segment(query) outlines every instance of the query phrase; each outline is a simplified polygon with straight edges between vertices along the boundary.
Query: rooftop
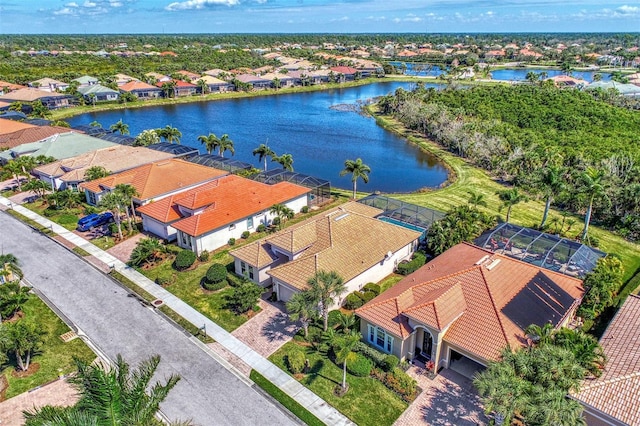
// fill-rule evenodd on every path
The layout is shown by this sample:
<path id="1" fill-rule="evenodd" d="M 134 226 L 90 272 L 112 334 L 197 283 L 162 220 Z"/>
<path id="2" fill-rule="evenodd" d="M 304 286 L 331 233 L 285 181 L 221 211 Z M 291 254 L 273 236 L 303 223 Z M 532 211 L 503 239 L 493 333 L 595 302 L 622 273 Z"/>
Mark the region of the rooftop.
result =
<path id="1" fill-rule="evenodd" d="M 0 94 L 0 99 L 11 101 L 17 101 L 30 102 L 45 98 L 61 98 L 70 97 L 69 95 L 41 90 L 35 88 L 27 87 L 28 88 L 23 88 L 1 95 Z"/>
<path id="2" fill-rule="evenodd" d="M 70 129 L 63 128 L 66 133 L 56 133 L 40 141 L 22 144 L 5 151 L 0 152 L 0 158 L 8 160 L 18 156 L 25 155 L 39 156 L 40 155 L 49 156 L 58 159 L 63 159 L 77 156 L 101 148 L 107 148 L 115 146 L 114 144 L 82 134 L 70 131 Z M 29 132 L 33 129 L 27 129 L 22 132 Z"/>

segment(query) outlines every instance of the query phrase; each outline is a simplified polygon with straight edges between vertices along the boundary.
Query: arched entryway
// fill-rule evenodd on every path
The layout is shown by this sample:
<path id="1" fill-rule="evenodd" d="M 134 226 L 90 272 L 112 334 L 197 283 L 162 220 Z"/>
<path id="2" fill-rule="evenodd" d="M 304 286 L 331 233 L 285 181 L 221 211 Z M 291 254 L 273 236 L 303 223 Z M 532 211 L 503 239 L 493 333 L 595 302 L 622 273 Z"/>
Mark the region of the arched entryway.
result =
<path id="1" fill-rule="evenodd" d="M 432 359 L 434 352 L 435 341 L 433 336 L 430 331 L 426 328 L 422 327 L 416 327 L 415 357 L 422 361 L 428 361 Z"/>

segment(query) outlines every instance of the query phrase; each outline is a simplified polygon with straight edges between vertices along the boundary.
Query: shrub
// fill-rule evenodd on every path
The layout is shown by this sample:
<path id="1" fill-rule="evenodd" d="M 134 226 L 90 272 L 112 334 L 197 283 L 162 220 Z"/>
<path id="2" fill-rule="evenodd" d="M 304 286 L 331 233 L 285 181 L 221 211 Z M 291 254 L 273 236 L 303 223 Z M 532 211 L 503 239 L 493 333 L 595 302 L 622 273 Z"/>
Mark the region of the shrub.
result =
<path id="1" fill-rule="evenodd" d="M 259 224 L 257 228 L 256 227 L 257 232 L 264 232 L 266 230 L 266 226 L 263 224 Z"/>
<path id="2" fill-rule="evenodd" d="M 233 288 L 233 292 L 228 297 L 228 306 L 236 312 L 241 314 L 247 312 L 256 305 L 264 289 L 250 281 L 245 281 L 240 285 Z"/>
<path id="3" fill-rule="evenodd" d="M 228 241 L 228 245 L 231 246 L 235 245 L 236 241 L 236 239 L 234 238 L 230 238 Z"/>
<path id="4" fill-rule="evenodd" d="M 339 310 L 333 310 L 328 313 L 328 326 L 332 328 L 339 324 L 339 320 L 341 313 Z"/>
<path id="5" fill-rule="evenodd" d="M 155 283 L 161 286 L 162 286 L 166 285 L 170 283 L 170 278 L 162 276 L 158 276 L 155 280 Z"/>
<path id="6" fill-rule="evenodd" d="M 198 256 L 198 260 L 202 262 L 206 262 L 208 261 L 210 257 L 210 253 L 206 250 L 205 250 Z"/>
<path id="7" fill-rule="evenodd" d="M 183 251 L 183 249 L 176 245 L 170 244 L 169 244 L 165 246 L 167 251 L 168 252 L 172 254 L 176 255 Z"/>
<path id="8" fill-rule="evenodd" d="M 301 209 L 301 213 L 308 213 L 309 211 L 309 207 L 307 206 L 303 206 Z"/>
<path id="9" fill-rule="evenodd" d="M 378 295 L 374 292 L 370 291 L 365 291 L 364 293 L 360 293 L 362 294 L 362 298 L 364 303 L 368 302 L 376 297 Z"/>
<path id="10" fill-rule="evenodd" d="M 359 292 L 353 292 L 349 294 L 348 294 L 345 299 L 344 306 L 345 308 L 350 310 L 354 310 L 362 306 L 363 306 L 364 302 L 362 298 L 361 297 Z"/>
<path id="11" fill-rule="evenodd" d="M 347 360 L 346 366 L 349 373 L 355 376 L 360 377 L 368 377 L 370 374 L 373 367 L 372 361 L 367 358 L 362 354 L 356 353 L 354 358 L 350 360 Z"/>
<path id="12" fill-rule="evenodd" d="M 196 260 L 196 254 L 189 250 L 183 250 L 177 254 L 175 261 L 175 265 L 176 269 L 180 270 L 184 270 L 188 268 L 194 264 Z"/>
<path id="13" fill-rule="evenodd" d="M 393 355 L 386 355 L 383 360 L 382 366 L 383 370 L 387 371 L 391 371 L 395 369 L 398 365 L 399 363 L 399 359 L 397 356 Z"/>
<path id="14" fill-rule="evenodd" d="M 212 291 L 216 291 L 221 289 L 227 286 L 228 282 L 225 280 L 220 281 L 216 282 L 210 282 L 205 279 L 202 282 L 202 287 L 207 290 Z"/>
<path id="15" fill-rule="evenodd" d="M 386 387 L 400 395 L 405 402 L 412 402 L 415 398 L 417 390 L 417 382 L 401 369 L 396 368 L 390 372 L 385 372 L 379 369 L 373 369 L 371 372 L 371 376 L 383 383 Z"/>
<path id="16" fill-rule="evenodd" d="M 387 355 L 379 351 L 363 342 L 358 342 L 354 348 L 354 352 L 360 353 L 368 358 L 374 362 L 375 366 L 379 368 L 383 368 L 385 358 Z"/>
<path id="17" fill-rule="evenodd" d="M 371 292 L 375 293 L 376 296 L 379 295 L 381 290 L 379 285 L 378 285 L 374 283 L 367 283 L 362 289 L 361 291 L 364 292 Z"/>
<path id="18" fill-rule="evenodd" d="M 397 268 L 398 273 L 405 275 L 409 275 L 417 270 L 426 263 L 426 257 L 424 253 L 420 252 L 415 252 L 413 256 L 411 261 L 399 264 Z"/>
<path id="19" fill-rule="evenodd" d="M 272 225 L 277 226 L 279 226 L 281 222 L 281 221 L 280 217 L 274 217 L 272 221 Z"/>
<path id="20" fill-rule="evenodd" d="M 305 354 L 301 349 L 297 349 L 290 352 L 286 357 L 287 366 L 292 374 L 301 374 L 305 366 L 305 360 L 306 362 Z"/>
<path id="21" fill-rule="evenodd" d="M 227 276 L 227 270 L 225 266 L 221 264 L 214 264 L 207 270 L 206 274 L 205 279 L 208 283 L 213 284 L 221 282 L 226 280 Z"/>
<path id="22" fill-rule="evenodd" d="M 250 234 L 250 232 L 248 231 L 244 231 L 241 235 L 242 238 L 245 239 L 249 238 Z"/>

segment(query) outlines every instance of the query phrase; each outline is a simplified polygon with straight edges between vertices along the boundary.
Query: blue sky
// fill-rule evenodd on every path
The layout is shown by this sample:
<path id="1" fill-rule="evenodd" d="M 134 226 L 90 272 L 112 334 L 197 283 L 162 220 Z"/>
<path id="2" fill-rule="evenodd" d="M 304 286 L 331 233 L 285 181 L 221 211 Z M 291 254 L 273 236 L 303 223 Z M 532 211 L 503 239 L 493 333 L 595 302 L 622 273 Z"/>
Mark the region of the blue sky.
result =
<path id="1" fill-rule="evenodd" d="M 640 32 L 640 0 L 73 0 L 0 0 L 0 33 L 195 33 L 352 32 L 573 32 Z"/>

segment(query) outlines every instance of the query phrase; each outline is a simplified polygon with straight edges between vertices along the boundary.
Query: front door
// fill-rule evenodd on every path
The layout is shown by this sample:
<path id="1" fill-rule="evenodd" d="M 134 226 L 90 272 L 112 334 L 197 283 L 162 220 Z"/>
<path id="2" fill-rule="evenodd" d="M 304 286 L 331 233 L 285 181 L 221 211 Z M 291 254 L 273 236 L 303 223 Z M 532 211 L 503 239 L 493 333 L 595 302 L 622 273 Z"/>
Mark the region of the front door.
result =
<path id="1" fill-rule="evenodd" d="M 433 342 L 432 336 L 431 335 L 428 331 L 424 330 L 423 332 L 423 336 L 422 355 L 430 359 L 431 357 Z"/>

